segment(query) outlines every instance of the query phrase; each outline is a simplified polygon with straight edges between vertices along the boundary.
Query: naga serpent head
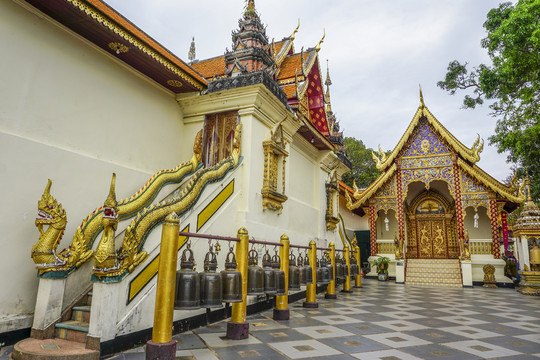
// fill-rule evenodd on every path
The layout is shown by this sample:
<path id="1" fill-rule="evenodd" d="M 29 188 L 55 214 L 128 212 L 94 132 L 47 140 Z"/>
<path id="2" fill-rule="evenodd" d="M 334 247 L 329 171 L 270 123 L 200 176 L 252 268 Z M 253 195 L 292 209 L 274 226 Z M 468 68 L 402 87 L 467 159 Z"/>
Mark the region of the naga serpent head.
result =
<path id="1" fill-rule="evenodd" d="M 58 222 L 66 218 L 65 210 L 62 209 L 62 205 L 58 203 L 56 199 L 50 195 L 50 189 L 53 182 L 48 178 L 48 183 L 41 198 L 38 202 L 38 213 L 35 222 L 36 226 L 43 225 L 50 225 Z"/>
<path id="2" fill-rule="evenodd" d="M 115 185 L 116 175 L 117 174 L 113 173 L 110 187 L 110 191 L 108 196 L 104 203 L 103 208 L 103 212 L 102 219 L 103 217 L 104 226 L 111 225 L 115 226 L 118 222 L 118 210 L 117 205 L 118 205 L 115 194 Z"/>

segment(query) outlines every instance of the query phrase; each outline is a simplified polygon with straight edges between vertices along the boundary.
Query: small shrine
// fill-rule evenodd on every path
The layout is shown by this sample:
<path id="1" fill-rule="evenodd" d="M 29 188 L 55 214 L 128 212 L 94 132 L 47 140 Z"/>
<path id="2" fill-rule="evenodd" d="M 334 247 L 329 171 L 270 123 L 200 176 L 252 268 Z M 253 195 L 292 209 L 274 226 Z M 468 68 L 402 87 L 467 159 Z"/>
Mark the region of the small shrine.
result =
<path id="1" fill-rule="evenodd" d="M 537 244 L 540 240 L 540 210 L 531 197 L 529 177 L 526 181 L 528 187 L 528 196 L 522 211 L 513 227 L 513 233 L 515 240 L 515 251 L 521 269 L 519 273 L 521 279 L 519 285 L 518 291 L 523 294 L 530 295 L 540 295 L 540 249 Z"/>

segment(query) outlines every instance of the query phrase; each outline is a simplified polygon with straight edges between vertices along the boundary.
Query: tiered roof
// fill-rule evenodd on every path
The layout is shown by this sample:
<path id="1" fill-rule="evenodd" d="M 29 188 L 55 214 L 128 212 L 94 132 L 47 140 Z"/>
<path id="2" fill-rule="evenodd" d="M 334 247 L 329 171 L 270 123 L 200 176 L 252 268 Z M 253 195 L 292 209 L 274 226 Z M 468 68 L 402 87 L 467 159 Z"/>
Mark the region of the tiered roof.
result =
<path id="1" fill-rule="evenodd" d="M 269 71 L 287 97 L 288 105 L 306 118 L 319 134 L 325 138 L 331 136 L 328 121 L 323 80 L 321 74 L 318 55 L 324 36 L 316 46 L 305 51 L 295 52 L 294 45 L 295 36 L 300 24 L 299 23 L 290 36 L 276 42 L 272 41 L 267 43 L 257 41 L 263 36 L 251 30 L 247 32 L 253 37 L 255 45 L 265 51 L 273 61 L 272 67 L 267 64 L 261 68 Z M 247 61 L 245 55 L 246 47 L 238 45 L 238 39 L 242 32 L 248 30 L 245 25 L 247 11 L 249 11 L 251 21 L 259 24 L 260 20 L 256 12 L 254 1 L 250 0 L 243 17 L 239 22 L 240 29 L 233 31 L 233 51 L 221 56 L 199 61 L 192 64 L 193 68 L 209 81 L 224 76 L 231 76 L 231 68 L 230 63 L 232 59 L 237 60 L 237 71 L 251 71 L 245 70 L 257 62 Z M 250 41 L 244 41 L 247 45 Z"/>
<path id="2" fill-rule="evenodd" d="M 422 93 L 420 91 L 420 104 L 412 120 L 407 129 L 392 152 L 387 156 L 380 150 L 380 157 L 373 153 L 372 155 L 378 169 L 383 171 L 379 177 L 364 190 L 359 190 L 355 185 L 353 199 L 349 199 L 347 207 L 351 210 L 356 209 L 367 204 L 370 198 L 376 194 L 389 180 L 397 170 L 397 165 L 395 160 L 400 157 L 407 145 L 411 139 L 416 128 L 420 126 L 421 119 L 429 124 L 437 133 L 443 141 L 447 143 L 457 158 L 457 164 L 462 171 L 478 181 L 482 185 L 496 194 L 502 199 L 514 204 L 519 204 L 525 202 L 525 195 L 519 190 L 512 186 L 506 186 L 495 179 L 475 164 L 480 158 L 480 153 L 483 148 L 483 141 L 480 143 L 479 137 L 470 149 L 454 137 L 435 117 L 424 104 Z"/>

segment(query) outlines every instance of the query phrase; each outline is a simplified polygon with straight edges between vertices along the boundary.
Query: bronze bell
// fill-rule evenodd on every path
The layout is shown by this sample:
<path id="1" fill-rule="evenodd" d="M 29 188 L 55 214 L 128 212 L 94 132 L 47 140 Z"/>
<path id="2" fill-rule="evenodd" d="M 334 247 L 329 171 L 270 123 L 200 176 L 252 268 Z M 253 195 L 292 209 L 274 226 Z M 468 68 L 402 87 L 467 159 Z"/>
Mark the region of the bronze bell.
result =
<path id="1" fill-rule="evenodd" d="M 267 250 L 263 257 L 262 262 L 264 274 L 264 293 L 270 295 L 276 295 L 276 289 L 275 272 L 272 267 L 272 263 L 270 255 Z"/>
<path id="2" fill-rule="evenodd" d="M 183 252 L 181 258 L 181 270 L 176 272 L 176 281 L 175 298 L 174 309 L 181 310 L 187 310 L 198 309 L 200 304 L 200 285 L 199 274 L 193 270 L 194 262 L 193 252 L 190 248 L 190 243 L 188 243 L 186 248 Z M 186 256 L 189 251 L 189 258 Z"/>
<path id="3" fill-rule="evenodd" d="M 232 246 L 227 255 L 225 263 L 225 270 L 221 271 L 222 283 L 222 301 L 226 303 L 235 303 L 243 301 L 242 292 L 242 277 L 241 272 L 236 270 L 237 265 L 234 252 Z M 232 259 L 229 258 L 232 254 Z"/>
<path id="4" fill-rule="evenodd" d="M 312 268 L 309 261 L 309 257 L 307 254 L 305 257 L 305 262 L 304 266 L 306 273 L 306 284 L 312 284 L 313 282 L 313 277 Z"/>
<path id="5" fill-rule="evenodd" d="M 282 270 L 280 270 L 280 259 L 279 254 L 278 256 L 277 253 L 272 257 L 272 267 L 274 271 L 275 276 L 276 294 L 277 296 L 286 295 L 286 281 L 285 272 Z"/>
<path id="6" fill-rule="evenodd" d="M 326 263 L 326 259 L 322 258 L 320 262 L 322 274 L 322 284 L 324 285 L 328 285 L 330 282 L 330 272 L 328 268 Z"/>
<path id="7" fill-rule="evenodd" d="M 222 307 L 222 281 L 221 274 L 216 272 L 217 266 L 217 258 L 215 253 L 211 250 L 206 254 L 204 262 L 204 272 L 199 274 L 200 282 L 200 306 L 203 308 L 207 308 Z"/>
<path id="8" fill-rule="evenodd" d="M 264 295 L 264 272 L 262 268 L 258 264 L 258 254 L 255 249 L 251 249 L 248 253 L 248 271 L 247 294 L 250 295 Z"/>
<path id="9" fill-rule="evenodd" d="M 354 276 L 359 275 L 359 268 L 357 264 L 356 257 L 352 257 L 351 259 L 351 263 L 350 268 L 351 276 Z"/>
<path id="10" fill-rule="evenodd" d="M 291 253 L 290 255 L 289 262 L 289 279 L 288 286 L 289 290 L 300 290 L 300 270 L 297 265 L 295 255 Z"/>
<path id="11" fill-rule="evenodd" d="M 316 284 L 318 285 L 322 285 L 323 283 L 323 271 L 321 267 L 318 258 L 316 261 Z"/>
<path id="12" fill-rule="evenodd" d="M 539 268 L 540 270 L 540 249 L 536 240 L 533 239 L 533 243 L 534 241 L 533 247 L 530 251 L 530 259 L 531 271 L 538 271 Z"/>
<path id="13" fill-rule="evenodd" d="M 334 271 L 331 260 L 329 257 L 326 260 L 326 267 L 328 268 L 329 274 L 329 279 L 331 280 L 335 280 L 334 277 Z"/>
<path id="14" fill-rule="evenodd" d="M 335 262 L 336 277 L 336 281 L 340 282 L 344 280 L 343 267 L 340 257 L 336 257 Z"/>
<path id="15" fill-rule="evenodd" d="M 300 277 L 300 285 L 306 285 L 307 275 L 307 269 L 304 265 L 304 260 L 303 258 L 299 253 L 297 261 L 297 265 L 299 269 Z"/>
<path id="16" fill-rule="evenodd" d="M 343 257 L 342 262 L 343 273 L 344 277 L 349 276 L 350 276 L 350 272 L 349 265 L 348 267 L 346 261 Z"/>

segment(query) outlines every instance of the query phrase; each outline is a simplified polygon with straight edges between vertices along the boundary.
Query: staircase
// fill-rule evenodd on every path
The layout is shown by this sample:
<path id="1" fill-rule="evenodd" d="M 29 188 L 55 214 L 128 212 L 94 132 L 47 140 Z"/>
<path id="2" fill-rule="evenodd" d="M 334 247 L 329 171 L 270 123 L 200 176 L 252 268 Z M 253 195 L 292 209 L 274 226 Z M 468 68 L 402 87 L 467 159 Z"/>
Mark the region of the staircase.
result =
<path id="1" fill-rule="evenodd" d="M 49 339 L 42 339 L 28 338 L 16 344 L 13 349 L 12 358 L 15 360 L 48 360 L 52 359 L 65 360 L 98 360 L 100 353 L 94 350 L 86 349 L 86 339 L 89 329 L 90 311 L 91 307 L 92 293 L 90 291 L 78 301 L 76 306 L 72 307 L 70 312 L 63 314 L 61 322 L 55 324 L 55 338 Z"/>
<path id="2" fill-rule="evenodd" d="M 458 259 L 407 259 L 407 263 L 405 279 L 405 284 L 409 285 L 424 286 L 455 287 L 463 288 L 462 284 L 461 267 Z"/>
<path id="3" fill-rule="evenodd" d="M 57 323 L 55 326 L 55 337 L 61 339 L 77 342 L 85 344 L 86 342 L 86 338 L 89 328 L 90 314 L 92 294 L 90 291 L 86 297 L 86 305 L 74 306 L 71 310 L 71 316 L 69 320 Z"/>

